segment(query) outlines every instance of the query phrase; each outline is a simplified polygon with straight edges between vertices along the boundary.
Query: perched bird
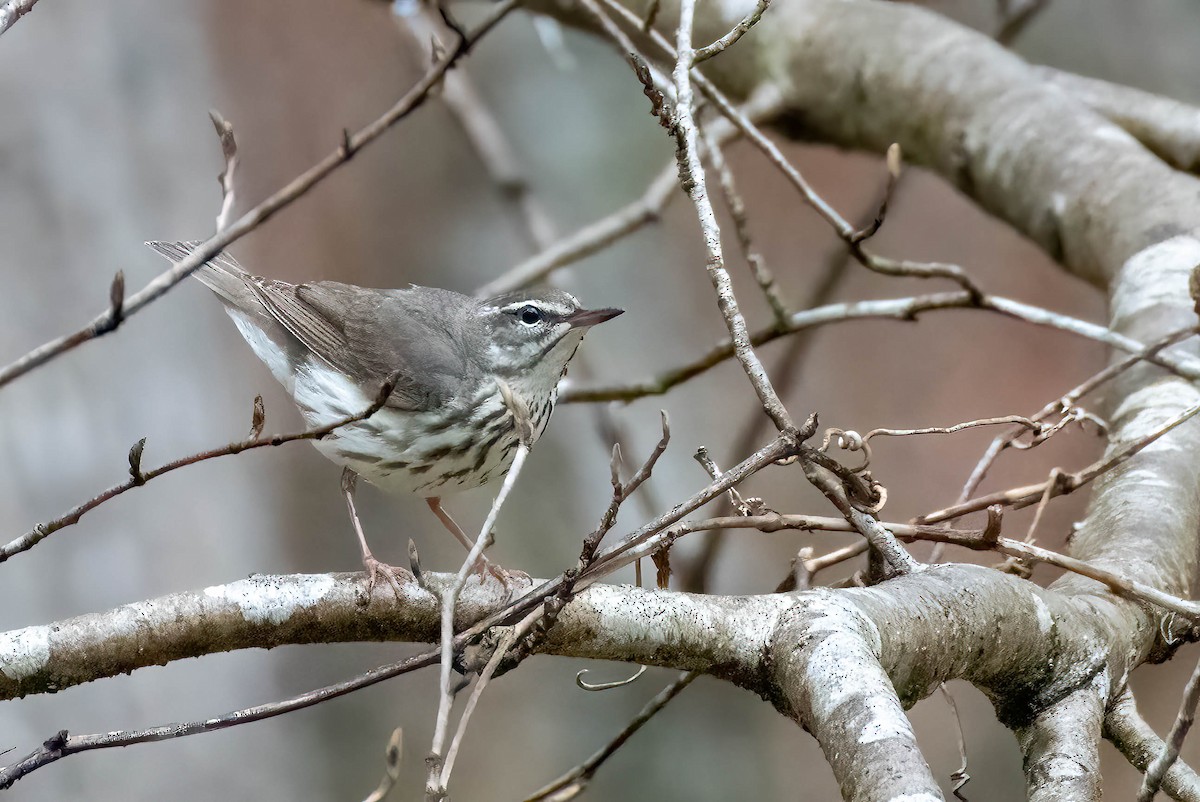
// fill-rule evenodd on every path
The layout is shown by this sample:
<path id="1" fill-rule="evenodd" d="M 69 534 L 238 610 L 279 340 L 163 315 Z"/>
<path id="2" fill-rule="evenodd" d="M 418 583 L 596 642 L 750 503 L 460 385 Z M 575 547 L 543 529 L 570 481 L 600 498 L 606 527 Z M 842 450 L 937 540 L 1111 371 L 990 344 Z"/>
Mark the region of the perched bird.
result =
<path id="1" fill-rule="evenodd" d="M 558 385 L 588 328 L 623 313 L 620 309 L 584 310 L 573 296 L 560 290 L 521 291 L 484 299 L 436 288 L 373 289 L 335 282 L 293 284 L 250 275 L 231 257 L 222 253 L 193 274 L 220 298 L 244 339 L 290 393 L 310 427 L 324 426 L 366 410 L 390 376 L 396 383 L 382 408 L 370 417 L 343 426 L 313 443 L 325 456 L 343 467 L 342 488 L 361 547 L 370 590 L 380 572 L 397 588 L 397 573 L 408 573 L 376 560 L 368 547 L 353 503 L 357 475 L 387 492 L 421 494 L 440 521 L 469 549 L 472 543 L 439 504 L 441 495 L 475 488 L 507 474 L 520 438 L 514 415 L 502 395 L 501 384 L 527 409 L 534 441 L 544 430 L 557 399 Z M 200 243 L 194 242 L 148 242 L 149 246 L 172 261 L 180 261 Z"/>

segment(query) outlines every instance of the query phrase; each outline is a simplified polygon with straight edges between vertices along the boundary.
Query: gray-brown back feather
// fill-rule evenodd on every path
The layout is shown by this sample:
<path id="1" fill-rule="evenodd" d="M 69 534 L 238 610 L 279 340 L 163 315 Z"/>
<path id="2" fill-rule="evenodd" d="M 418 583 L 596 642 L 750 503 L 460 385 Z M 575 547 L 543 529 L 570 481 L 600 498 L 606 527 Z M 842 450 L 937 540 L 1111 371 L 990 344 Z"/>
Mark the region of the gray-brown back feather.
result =
<path id="1" fill-rule="evenodd" d="M 447 290 L 418 287 L 400 290 L 371 289 L 335 282 L 320 282 L 296 285 L 250 275 L 231 257 L 222 254 L 193 274 L 217 294 L 226 305 L 244 315 L 286 349 L 292 364 L 300 368 L 309 354 L 358 382 L 368 394 L 394 372 L 400 371 L 399 380 L 387 406 L 405 409 L 432 409 L 468 392 L 485 374 L 479 358 L 486 347 L 476 313 L 478 302 L 470 297 Z M 196 248 L 197 242 L 151 242 L 146 244 L 175 262 Z"/>

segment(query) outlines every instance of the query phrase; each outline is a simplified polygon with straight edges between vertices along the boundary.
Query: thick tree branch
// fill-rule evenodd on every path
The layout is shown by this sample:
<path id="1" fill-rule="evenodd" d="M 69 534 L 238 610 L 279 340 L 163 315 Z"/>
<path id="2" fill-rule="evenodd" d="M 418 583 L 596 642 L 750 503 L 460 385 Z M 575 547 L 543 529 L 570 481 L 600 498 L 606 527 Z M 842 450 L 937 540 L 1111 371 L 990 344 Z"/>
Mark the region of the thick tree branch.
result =
<path id="1" fill-rule="evenodd" d="M 1037 714 L 1031 722 L 1017 729 L 1018 742 L 1023 752 L 1028 798 L 1030 802 L 1099 802 L 1101 795 L 1101 777 L 1099 769 L 1099 745 L 1104 703 L 1108 690 L 1103 675 L 1098 675 L 1095 679 Z"/>
<path id="2" fill-rule="evenodd" d="M 1126 131 L 1161 159 L 1174 168 L 1192 173 L 1200 172 L 1200 108 L 1147 92 L 1097 79 L 1072 74 L 1046 67 L 1036 69 L 1045 81 L 1064 90 L 1075 99 L 1081 101 Z"/>

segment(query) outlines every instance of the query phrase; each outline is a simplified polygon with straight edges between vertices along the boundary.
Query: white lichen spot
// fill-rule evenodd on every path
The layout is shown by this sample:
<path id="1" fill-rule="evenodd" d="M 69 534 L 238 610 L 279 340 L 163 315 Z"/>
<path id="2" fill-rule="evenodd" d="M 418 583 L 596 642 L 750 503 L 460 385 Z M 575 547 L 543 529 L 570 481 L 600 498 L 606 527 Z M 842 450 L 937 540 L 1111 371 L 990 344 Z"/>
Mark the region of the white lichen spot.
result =
<path id="1" fill-rule="evenodd" d="M 1135 138 L 1123 129 L 1111 123 L 1106 123 L 1097 126 L 1092 130 L 1095 137 L 1100 140 L 1135 146 L 1137 142 Z"/>
<path id="2" fill-rule="evenodd" d="M 1038 621 L 1039 631 L 1043 634 L 1049 634 L 1052 630 L 1054 626 L 1054 619 L 1049 609 L 1045 603 L 1037 593 L 1032 593 L 1031 596 Z"/>
<path id="3" fill-rule="evenodd" d="M 1067 197 L 1063 192 L 1053 192 L 1050 197 L 1051 207 L 1055 216 L 1061 220 L 1066 214 L 1068 204 Z"/>
<path id="4" fill-rule="evenodd" d="M 12 680 L 19 680 L 34 675 L 45 667 L 50 657 L 50 628 L 45 626 L 35 626 L 0 635 L 0 673 Z"/>
<path id="5" fill-rule="evenodd" d="M 336 581 L 328 575 L 302 575 L 281 580 L 268 577 L 256 577 L 224 585 L 205 588 L 203 592 L 206 597 L 236 606 L 246 621 L 255 624 L 281 624 L 296 613 L 316 606 L 336 586 Z"/>
<path id="6" fill-rule="evenodd" d="M 898 708 L 893 711 L 883 710 L 873 711 L 872 717 L 860 732 L 858 740 L 860 745 L 864 745 L 894 738 L 901 738 L 914 741 L 915 735 L 909 722 L 902 712 Z"/>

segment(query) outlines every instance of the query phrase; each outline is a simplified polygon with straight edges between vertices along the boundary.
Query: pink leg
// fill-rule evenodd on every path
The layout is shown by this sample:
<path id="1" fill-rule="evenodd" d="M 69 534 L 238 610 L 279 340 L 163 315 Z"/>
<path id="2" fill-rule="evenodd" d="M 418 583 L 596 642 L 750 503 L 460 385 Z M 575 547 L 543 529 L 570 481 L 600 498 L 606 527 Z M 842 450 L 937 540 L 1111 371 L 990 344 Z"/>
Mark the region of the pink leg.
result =
<path id="1" fill-rule="evenodd" d="M 474 546 L 473 542 L 447 512 L 443 508 L 440 501 L 440 497 L 426 497 L 426 502 L 431 510 L 443 525 L 469 552 Z M 476 571 L 482 575 L 485 570 L 507 586 L 511 585 L 514 579 L 529 579 L 528 575 L 523 572 L 506 570 L 488 560 L 485 556 L 481 555 L 475 566 Z"/>
<path id="2" fill-rule="evenodd" d="M 413 579 L 411 572 L 402 568 L 390 566 L 377 560 L 370 551 L 357 513 L 354 499 L 357 476 L 348 468 L 344 468 L 341 479 L 341 486 L 352 522 L 361 547 L 363 564 L 368 573 L 367 589 L 368 595 L 372 592 L 377 582 L 377 575 L 382 574 L 392 587 L 398 599 L 401 595 L 400 580 L 409 581 Z"/>

